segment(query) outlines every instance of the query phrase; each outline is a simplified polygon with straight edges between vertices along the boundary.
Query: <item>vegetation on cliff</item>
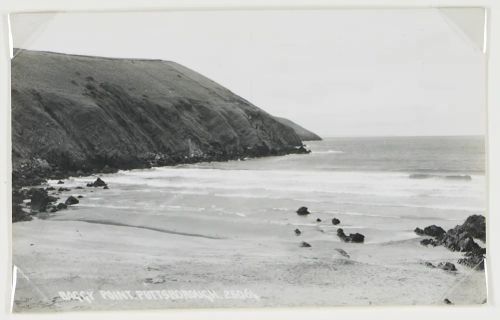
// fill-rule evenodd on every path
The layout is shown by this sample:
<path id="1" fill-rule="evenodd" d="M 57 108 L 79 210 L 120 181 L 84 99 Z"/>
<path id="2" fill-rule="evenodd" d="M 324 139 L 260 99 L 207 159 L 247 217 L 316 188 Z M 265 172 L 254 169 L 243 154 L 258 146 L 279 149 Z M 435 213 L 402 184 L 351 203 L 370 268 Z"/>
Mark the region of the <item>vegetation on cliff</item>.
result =
<path id="1" fill-rule="evenodd" d="M 292 128 L 277 121 L 274 117 L 218 84 L 190 69 L 170 61 L 121 59 L 71 55 L 55 53 L 20 50 L 12 61 L 12 151 L 14 184 L 23 185 L 36 183 L 44 178 L 63 176 L 73 173 L 90 173 L 96 171 L 135 168 L 191 162 L 235 159 L 248 156 L 263 156 L 305 152 L 300 138 Z"/>

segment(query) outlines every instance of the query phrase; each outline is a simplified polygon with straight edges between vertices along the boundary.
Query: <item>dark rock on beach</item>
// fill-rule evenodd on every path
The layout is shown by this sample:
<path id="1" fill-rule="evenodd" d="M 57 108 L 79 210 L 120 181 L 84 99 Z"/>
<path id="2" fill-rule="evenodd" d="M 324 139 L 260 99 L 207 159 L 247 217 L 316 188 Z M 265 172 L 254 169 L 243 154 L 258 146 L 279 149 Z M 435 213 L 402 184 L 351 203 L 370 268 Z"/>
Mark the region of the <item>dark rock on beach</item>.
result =
<path id="1" fill-rule="evenodd" d="M 87 183 L 87 187 L 106 187 L 107 185 L 102 179 L 98 177 L 93 183 Z"/>
<path id="2" fill-rule="evenodd" d="M 61 180 L 60 180 L 56 183 L 59 184 L 63 184 L 65 183 Z"/>
<path id="3" fill-rule="evenodd" d="M 344 233 L 343 229 L 339 228 L 337 231 L 337 236 L 342 240 L 345 242 L 347 242 L 348 236 Z"/>
<path id="4" fill-rule="evenodd" d="M 435 237 L 439 237 L 446 233 L 446 232 L 444 229 L 440 227 L 435 225 L 431 225 L 423 229 L 417 227 L 414 231 L 417 235 L 425 235 Z"/>
<path id="5" fill-rule="evenodd" d="M 305 242 L 301 242 L 300 247 L 311 247 L 311 245 L 309 243 Z"/>
<path id="6" fill-rule="evenodd" d="M 61 187 L 57 190 L 60 192 L 69 191 L 71 190 L 69 188 Z"/>
<path id="7" fill-rule="evenodd" d="M 438 226 L 434 225 L 430 225 L 432 226 L 425 227 L 423 231 L 425 235 L 431 236 L 434 237 L 439 237 L 443 235 L 446 231 L 442 228 Z"/>
<path id="8" fill-rule="evenodd" d="M 359 233 L 349 234 L 348 236 L 344 233 L 343 229 L 339 228 L 337 231 L 337 236 L 342 240 L 345 242 L 361 243 L 365 242 L 364 241 L 365 236 Z"/>
<path id="9" fill-rule="evenodd" d="M 63 203 L 58 203 L 56 207 L 58 210 L 62 210 L 67 208 L 67 204 Z"/>
<path id="10" fill-rule="evenodd" d="M 301 235 L 302 232 L 298 229 L 295 229 L 294 231 L 297 236 Z"/>
<path id="11" fill-rule="evenodd" d="M 300 207 L 296 212 L 297 214 L 302 216 L 310 214 L 310 212 L 309 212 L 307 207 Z"/>
<path id="12" fill-rule="evenodd" d="M 340 224 L 340 220 L 336 218 L 333 218 L 332 220 L 332 224 L 335 225 L 336 225 Z"/>
<path id="13" fill-rule="evenodd" d="M 349 242 L 359 243 L 363 243 L 364 241 L 365 236 L 359 233 L 353 233 L 355 234 L 350 234 L 349 237 L 352 240 Z"/>
<path id="14" fill-rule="evenodd" d="M 322 221 L 319 217 L 318 219 L 317 217 L 316 222 L 322 222 Z"/>
<path id="15" fill-rule="evenodd" d="M 443 300 L 444 304 L 451 305 L 453 305 L 453 303 L 447 298 L 446 298 Z"/>
<path id="16" fill-rule="evenodd" d="M 69 196 L 65 202 L 66 205 L 71 205 L 78 204 L 79 202 L 79 200 L 73 196 Z"/>

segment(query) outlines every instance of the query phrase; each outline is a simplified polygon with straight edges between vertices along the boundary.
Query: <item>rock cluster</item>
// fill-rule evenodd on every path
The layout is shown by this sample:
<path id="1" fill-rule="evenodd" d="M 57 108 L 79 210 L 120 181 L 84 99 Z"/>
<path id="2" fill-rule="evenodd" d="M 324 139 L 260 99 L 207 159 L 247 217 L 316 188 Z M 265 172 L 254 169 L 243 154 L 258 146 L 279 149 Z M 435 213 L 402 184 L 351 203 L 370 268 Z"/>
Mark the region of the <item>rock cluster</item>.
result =
<path id="1" fill-rule="evenodd" d="M 353 233 L 346 235 L 343 229 L 339 228 L 337 231 L 337 235 L 342 241 L 352 243 L 364 243 L 365 237 L 363 234 L 357 233 Z M 296 213 L 301 216 L 306 216 L 311 213 L 307 207 L 303 206 L 296 210 Z M 337 218 L 333 218 L 331 221 L 333 225 L 337 225 L 342 222 Z M 295 234 L 298 236 L 302 234 L 302 233 L 299 229 L 295 229 Z M 319 218 L 315 218 L 317 223 L 321 223 L 323 221 Z M 302 242 L 301 247 L 305 247 L 304 243 L 307 244 L 306 242 Z M 324 232 L 323 229 L 319 231 Z"/>
<path id="2" fill-rule="evenodd" d="M 48 212 L 53 213 L 63 209 L 67 209 L 68 205 L 71 205 L 79 203 L 78 199 L 73 196 L 68 197 L 66 201 L 57 203 L 59 198 L 49 194 L 49 191 L 55 191 L 55 187 L 49 187 L 45 188 L 39 187 L 34 187 L 32 188 L 23 188 L 13 191 L 12 219 L 13 222 L 26 221 L 32 220 L 32 216 L 38 213 Z M 58 191 L 70 191 L 70 188 L 59 188 Z M 27 205 L 22 205 L 25 201 Z"/>
<path id="3" fill-rule="evenodd" d="M 337 231 L 337 234 L 339 238 L 345 242 L 361 243 L 365 242 L 364 241 L 365 236 L 359 233 L 357 233 L 346 235 L 343 230 L 344 229 L 339 228 Z"/>
<path id="4" fill-rule="evenodd" d="M 419 235 L 427 235 L 433 237 L 421 240 L 420 244 L 427 246 L 439 246 L 441 245 L 453 251 L 465 252 L 464 258 L 459 259 L 457 263 L 482 270 L 484 267 L 484 262 L 486 251 L 486 249 L 479 245 L 474 239 L 478 239 L 484 243 L 486 242 L 486 226 L 485 217 L 481 215 L 473 215 L 468 217 L 464 223 L 451 229 L 446 232 L 440 227 L 433 225 L 422 229 L 416 227 L 415 232 Z"/>

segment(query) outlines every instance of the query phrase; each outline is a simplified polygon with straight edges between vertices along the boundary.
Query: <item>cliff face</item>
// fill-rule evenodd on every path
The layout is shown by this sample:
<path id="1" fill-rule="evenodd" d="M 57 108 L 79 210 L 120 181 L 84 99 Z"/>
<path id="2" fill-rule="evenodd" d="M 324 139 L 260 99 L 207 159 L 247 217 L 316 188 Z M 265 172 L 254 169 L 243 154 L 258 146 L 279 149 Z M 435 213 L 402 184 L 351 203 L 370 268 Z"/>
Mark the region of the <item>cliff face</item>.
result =
<path id="1" fill-rule="evenodd" d="M 275 117 L 276 120 L 285 125 L 291 128 L 292 128 L 302 141 L 317 141 L 322 140 L 322 138 L 316 134 L 308 130 L 292 121 L 288 119 L 279 117 Z"/>
<path id="2" fill-rule="evenodd" d="M 12 150 L 14 174 L 35 158 L 43 166 L 57 167 L 62 170 L 83 170 L 101 168 L 106 165 L 117 168 L 126 168 L 187 162 L 191 160 L 223 160 L 246 156 L 276 155 L 296 152 L 302 143 L 298 135 L 289 127 L 277 121 L 274 117 L 223 87 L 201 75 L 174 62 L 147 60 L 115 59 L 30 51 L 19 51 L 12 61 Z"/>

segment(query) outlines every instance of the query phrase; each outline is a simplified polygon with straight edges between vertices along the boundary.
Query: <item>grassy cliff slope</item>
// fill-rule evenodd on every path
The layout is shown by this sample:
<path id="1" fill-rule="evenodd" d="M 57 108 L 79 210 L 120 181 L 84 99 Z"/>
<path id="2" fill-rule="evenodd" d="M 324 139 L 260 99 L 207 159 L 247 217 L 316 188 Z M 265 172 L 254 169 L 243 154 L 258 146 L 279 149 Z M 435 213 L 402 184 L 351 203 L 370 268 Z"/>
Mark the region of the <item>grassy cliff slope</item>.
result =
<path id="1" fill-rule="evenodd" d="M 21 50 L 12 61 L 12 150 L 14 178 L 26 179 L 24 169 L 28 168 L 32 171 L 39 167 L 58 172 L 98 170 L 106 166 L 117 168 L 134 168 L 152 165 L 165 165 L 193 161 L 234 159 L 245 156 L 258 156 L 277 155 L 297 152 L 302 145 L 301 139 L 292 128 L 278 121 L 274 117 L 223 87 L 198 73 L 174 62 L 155 60 L 120 59 Z"/>

